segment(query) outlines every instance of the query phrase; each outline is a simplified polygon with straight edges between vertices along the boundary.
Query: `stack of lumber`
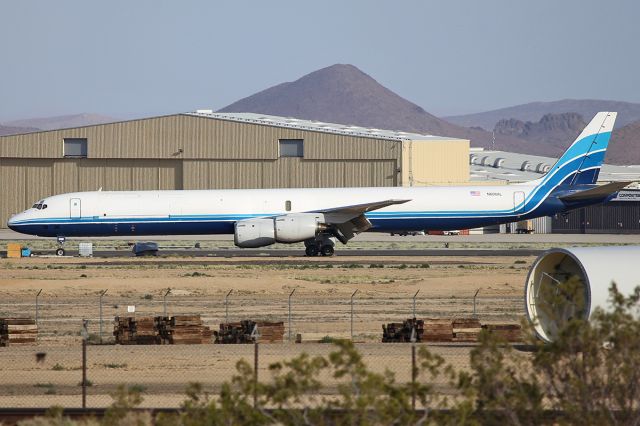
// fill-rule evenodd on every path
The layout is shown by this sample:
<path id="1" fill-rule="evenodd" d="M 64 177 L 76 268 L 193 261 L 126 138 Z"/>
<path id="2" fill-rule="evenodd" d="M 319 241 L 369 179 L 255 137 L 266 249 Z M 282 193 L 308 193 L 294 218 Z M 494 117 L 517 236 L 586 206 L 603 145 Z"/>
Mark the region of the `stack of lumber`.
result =
<path id="1" fill-rule="evenodd" d="M 235 344 L 254 343 L 254 337 L 253 333 L 257 326 L 258 339 L 258 343 L 268 343 L 283 342 L 284 338 L 284 322 L 275 322 L 244 320 L 243 321 L 231 323 L 224 323 L 220 324 L 219 331 L 214 331 L 215 343 L 224 344 Z"/>
<path id="2" fill-rule="evenodd" d="M 424 330 L 424 321 L 411 318 L 399 323 L 391 323 L 382 326 L 383 330 L 383 335 L 382 342 L 411 342 L 414 328 L 415 328 L 415 334 L 416 342 L 422 341 Z"/>
<path id="3" fill-rule="evenodd" d="M 425 319 L 424 324 L 423 341 L 440 342 L 450 342 L 453 338 L 453 327 L 452 320 L 448 319 Z"/>
<path id="4" fill-rule="evenodd" d="M 136 344 L 140 345 L 147 344 L 160 344 L 160 336 L 155 325 L 154 317 L 143 316 L 136 317 L 130 316 L 122 317 L 116 316 L 114 322 L 114 333 L 116 343 L 125 345 Z"/>
<path id="5" fill-rule="evenodd" d="M 477 342 L 482 328 L 480 321 L 477 318 L 467 317 L 461 318 L 454 318 L 452 322 L 453 332 L 453 342 Z"/>
<path id="6" fill-rule="evenodd" d="M 504 339 L 509 342 L 521 342 L 523 337 L 521 327 L 519 324 L 486 324 L 481 327 L 486 329 L 490 332 Z"/>
<path id="7" fill-rule="evenodd" d="M 209 327 L 203 325 L 202 320 L 200 315 L 178 315 L 171 317 L 156 317 L 156 326 L 164 344 L 204 344 L 211 343 L 212 333 Z"/>
<path id="8" fill-rule="evenodd" d="M 35 344 L 37 340 L 38 330 L 35 320 L 28 318 L 0 318 L 0 346 L 10 346 Z"/>

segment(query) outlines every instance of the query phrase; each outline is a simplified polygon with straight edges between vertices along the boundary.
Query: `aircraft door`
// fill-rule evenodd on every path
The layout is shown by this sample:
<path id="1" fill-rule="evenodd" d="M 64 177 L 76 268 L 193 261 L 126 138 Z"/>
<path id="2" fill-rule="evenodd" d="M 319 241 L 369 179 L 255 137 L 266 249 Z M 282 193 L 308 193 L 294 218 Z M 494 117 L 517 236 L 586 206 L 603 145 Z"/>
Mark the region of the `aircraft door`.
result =
<path id="1" fill-rule="evenodd" d="M 81 200 L 78 198 L 74 198 L 70 199 L 70 218 L 73 219 L 79 219 L 81 216 Z"/>
<path id="2" fill-rule="evenodd" d="M 525 193 L 522 191 L 517 191 L 513 193 L 514 209 L 514 213 L 517 214 L 523 214 L 525 209 Z"/>

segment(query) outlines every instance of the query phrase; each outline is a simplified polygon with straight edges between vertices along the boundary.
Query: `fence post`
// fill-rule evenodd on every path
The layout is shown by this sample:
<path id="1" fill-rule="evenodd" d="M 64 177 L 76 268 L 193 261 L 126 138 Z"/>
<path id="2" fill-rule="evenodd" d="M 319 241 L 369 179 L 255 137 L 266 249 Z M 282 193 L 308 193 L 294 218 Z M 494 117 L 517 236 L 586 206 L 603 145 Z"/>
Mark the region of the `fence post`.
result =
<path id="1" fill-rule="evenodd" d="M 224 302 L 225 306 L 225 323 L 228 324 L 228 297 L 229 297 L 233 290 L 231 289 L 225 296 Z"/>
<path id="2" fill-rule="evenodd" d="M 167 297 L 170 293 L 171 292 L 171 288 L 168 288 L 166 292 L 163 297 L 163 316 L 166 317 L 167 317 L 167 306 L 166 301 Z"/>
<path id="3" fill-rule="evenodd" d="M 292 297 L 295 292 L 295 287 L 292 292 L 289 294 L 288 299 L 288 338 L 290 344 L 291 342 L 292 338 L 292 334 L 291 313 L 291 301 Z"/>
<path id="4" fill-rule="evenodd" d="M 351 340 L 353 340 L 354 332 L 354 298 L 356 294 L 358 291 L 358 289 L 356 289 L 351 296 L 350 302 L 351 308 L 350 330 L 351 336 Z"/>
<path id="5" fill-rule="evenodd" d="M 82 338 L 82 408 L 86 409 L 87 383 L 87 349 L 88 327 L 88 320 L 82 319 L 83 323 L 81 332 Z"/>
<path id="6" fill-rule="evenodd" d="M 473 300 L 473 318 L 477 318 L 476 307 L 476 302 L 477 296 L 480 290 L 481 289 L 477 289 L 474 295 Z"/>
<path id="7" fill-rule="evenodd" d="M 254 345 L 254 381 L 253 398 L 254 408 L 258 408 L 258 377 L 259 355 L 259 344 L 256 338 Z"/>
<path id="8" fill-rule="evenodd" d="M 413 297 L 413 317 L 415 320 L 416 316 L 416 298 L 420 290 L 416 291 L 416 292 Z"/>
<path id="9" fill-rule="evenodd" d="M 103 317 L 102 304 L 103 296 L 107 293 L 108 289 L 106 289 L 100 292 L 99 301 L 99 340 L 102 345 L 103 342 Z"/>
<path id="10" fill-rule="evenodd" d="M 35 320 L 36 326 L 40 327 L 39 326 L 39 297 L 43 290 L 44 289 L 40 289 L 37 293 L 36 295 L 35 308 Z"/>
<path id="11" fill-rule="evenodd" d="M 415 340 L 411 346 L 411 366 L 412 370 L 411 374 L 412 402 L 412 409 L 415 413 L 416 405 L 416 381 L 417 377 L 416 358 L 416 353 Z"/>

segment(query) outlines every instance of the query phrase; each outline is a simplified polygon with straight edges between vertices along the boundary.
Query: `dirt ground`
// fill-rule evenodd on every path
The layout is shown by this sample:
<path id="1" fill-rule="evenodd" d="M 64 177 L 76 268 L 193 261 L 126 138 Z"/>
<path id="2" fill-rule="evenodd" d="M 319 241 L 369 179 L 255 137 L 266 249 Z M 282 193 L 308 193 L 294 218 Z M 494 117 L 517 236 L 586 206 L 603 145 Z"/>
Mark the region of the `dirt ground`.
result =
<path id="1" fill-rule="evenodd" d="M 348 338 L 351 334 L 351 297 L 357 289 L 353 305 L 354 340 L 360 343 L 371 366 L 396 368 L 398 377 L 409 377 L 410 346 L 381 344 L 382 324 L 408 318 L 413 315 L 413 297 L 416 292 L 416 315 L 421 318 L 464 316 L 473 313 L 472 297 L 478 288 L 477 313 L 482 322 L 519 321 L 523 314 L 523 285 L 533 258 L 502 257 L 349 258 L 349 264 L 333 259 L 290 260 L 272 264 L 264 259 L 209 259 L 201 263 L 189 258 L 160 258 L 88 259 L 54 258 L 0 259 L 0 316 L 36 316 L 36 293 L 42 288 L 38 301 L 39 343 L 35 346 L 0 348 L 0 407 L 17 406 L 79 405 L 80 327 L 82 319 L 88 319 L 93 339 L 100 338 L 100 315 L 99 292 L 108 290 L 102 300 L 102 335 L 104 343 L 112 340 L 113 316 L 126 314 L 128 306 L 135 306 L 136 315 L 154 315 L 182 313 L 201 314 L 206 324 L 216 329 L 223 320 L 258 319 L 284 321 L 288 338 L 288 299 L 291 292 L 291 334 L 301 333 L 304 342 L 317 341 L 325 336 Z M 90 381 L 89 406 L 105 406 L 111 401 L 108 396 L 120 382 L 139 386 L 147 392 L 148 406 L 174 406 L 179 404 L 188 381 L 201 381 L 214 387 L 229 378 L 239 358 L 253 359 L 252 346 L 201 345 L 191 346 L 108 346 L 89 346 Z M 261 345 L 261 367 L 266 375 L 268 363 L 293 356 L 302 350 L 314 353 L 327 353 L 331 345 L 309 343 L 299 344 Z M 468 347 L 438 347 L 446 358 L 464 366 L 468 361 Z M 34 362 L 36 351 L 48 354 L 43 364 Z M 223 300 L 231 289 L 227 305 Z"/>

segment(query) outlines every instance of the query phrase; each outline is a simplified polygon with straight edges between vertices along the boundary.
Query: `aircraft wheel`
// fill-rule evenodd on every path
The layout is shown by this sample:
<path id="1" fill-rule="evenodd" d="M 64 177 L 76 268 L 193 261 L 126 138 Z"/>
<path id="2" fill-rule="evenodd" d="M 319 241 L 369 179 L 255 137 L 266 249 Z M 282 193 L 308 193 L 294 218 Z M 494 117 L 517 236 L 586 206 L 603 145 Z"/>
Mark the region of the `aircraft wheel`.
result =
<path id="1" fill-rule="evenodd" d="M 321 254 L 324 256 L 333 256 L 335 251 L 333 246 L 329 245 L 323 245 L 321 249 Z"/>
<path id="2" fill-rule="evenodd" d="M 65 254 L 65 250 L 62 248 L 58 248 L 56 251 L 56 255 L 59 256 L 64 256 Z"/>
<path id="3" fill-rule="evenodd" d="M 311 245 L 307 247 L 306 246 L 305 252 L 306 256 L 313 257 L 318 255 L 318 247 L 315 245 Z"/>

